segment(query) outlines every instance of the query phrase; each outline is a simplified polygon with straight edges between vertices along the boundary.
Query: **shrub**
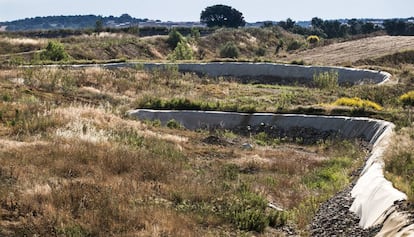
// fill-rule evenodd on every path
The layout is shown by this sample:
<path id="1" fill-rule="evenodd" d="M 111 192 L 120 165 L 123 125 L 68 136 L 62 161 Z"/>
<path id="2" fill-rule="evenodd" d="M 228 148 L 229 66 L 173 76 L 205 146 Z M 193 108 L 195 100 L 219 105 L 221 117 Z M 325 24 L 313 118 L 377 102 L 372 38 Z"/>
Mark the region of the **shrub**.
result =
<path id="1" fill-rule="evenodd" d="M 63 45 L 61 43 L 54 41 L 50 41 L 47 46 L 45 50 L 40 55 L 40 59 L 42 60 L 46 60 L 59 61 L 66 60 L 70 57 L 69 56 L 66 52 Z"/>
<path id="2" fill-rule="evenodd" d="M 313 82 L 318 88 L 325 89 L 334 89 L 338 87 L 338 76 L 339 76 L 337 71 L 332 70 L 330 71 L 315 73 L 313 76 Z"/>
<path id="3" fill-rule="evenodd" d="M 220 52 L 220 57 L 225 58 L 238 58 L 240 53 L 238 47 L 232 42 L 228 42 L 223 46 L 221 47 Z"/>
<path id="4" fill-rule="evenodd" d="M 201 36 L 200 32 L 198 28 L 192 27 L 191 30 L 191 36 L 193 39 L 197 41 L 200 37 Z"/>
<path id="5" fill-rule="evenodd" d="M 309 35 L 311 36 L 308 36 L 306 40 L 307 40 L 307 42 L 311 44 L 315 44 L 319 42 L 320 40 L 318 36 L 314 35 Z"/>
<path id="6" fill-rule="evenodd" d="M 264 47 L 259 47 L 256 51 L 256 55 L 259 56 L 265 56 L 266 52 L 266 48 Z"/>
<path id="7" fill-rule="evenodd" d="M 171 49 L 175 49 L 178 45 L 178 43 L 184 40 L 184 39 L 183 35 L 174 28 L 170 31 L 167 41 L 167 42 Z"/>
<path id="8" fill-rule="evenodd" d="M 265 210 L 267 204 L 266 200 L 262 197 L 256 194 L 249 191 L 242 187 L 237 196 L 233 197 L 229 201 L 226 216 L 232 223 L 236 225 L 239 229 L 244 230 L 262 232 L 269 224 L 269 219 L 267 215 L 266 217 Z"/>
<path id="9" fill-rule="evenodd" d="M 192 60 L 193 58 L 193 52 L 189 45 L 183 41 L 179 42 L 178 42 L 177 46 L 174 50 L 168 57 L 169 60 Z"/>
<path id="10" fill-rule="evenodd" d="M 166 125 L 168 128 L 174 129 L 178 129 L 182 127 L 180 123 L 177 121 L 173 119 L 172 119 L 168 121 Z"/>
<path id="11" fill-rule="evenodd" d="M 373 109 L 379 111 L 383 110 L 382 106 L 374 102 L 367 100 L 363 100 L 357 97 L 351 98 L 345 97 L 344 97 L 337 99 L 333 104 L 333 105 L 342 106 L 348 106 L 358 108 L 366 109 L 368 108 Z"/>
<path id="12" fill-rule="evenodd" d="M 296 50 L 302 47 L 303 43 L 297 40 L 292 40 L 294 41 L 289 42 L 287 48 L 288 51 Z"/>
<path id="13" fill-rule="evenodd" d="M 287 213 L 282 211 L 271 211 L 268 216 L 269 222 L 269 226 L 273 227 L 274 228 L 280 227 L 286 225 L 287 221 Z"/>
<path id="14" fill-rule="evenodd" d="M 414 106 L 414 91 L 410 91 L 404 94 L 399 97 L 399 101 L 403 103 L 404 106 Z"/>

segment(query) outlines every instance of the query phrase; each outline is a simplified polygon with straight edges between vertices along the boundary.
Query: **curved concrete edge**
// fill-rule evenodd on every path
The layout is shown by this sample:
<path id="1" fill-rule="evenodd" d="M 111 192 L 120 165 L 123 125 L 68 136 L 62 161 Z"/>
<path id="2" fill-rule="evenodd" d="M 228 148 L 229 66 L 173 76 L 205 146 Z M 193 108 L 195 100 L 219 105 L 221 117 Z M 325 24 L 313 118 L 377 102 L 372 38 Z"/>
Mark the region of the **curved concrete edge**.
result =
<path id="1" fill-rule="evenodd" d="M 310 66 L 285 64 L 265 63 L 221 62 L 214 62 L 210 63 L 180 63 L 176 64 L 179 71 L 188 72 L 195 72 L 195 73 L 208 75 L 214 77 L 224 76 L 245 77 L 252 77 L 256 78 L 261 77 L 275 77 L 285 79 L 313 81 L 313 75 L 322 72 L 327 72 L 332 70 L 338 72 L 338 82 L 341 83 L 360 84 L 365 83 L 382 84 L 388 82 L 392 78 L 390 74 L 386 72 L 362 69 L 327 66 Z M 152 63 L 143 64 L 144 68 L 151 69 L 163 67 L 169 64 Z"/>
<path id="2" fill-rule="evenodd" d="M 273 125 L 285 129 L 297 127 L 312 128 L 323 131 L 336 131 L 342 137 L 348 139 L 358 138 L 363 139 L 372 145 L 372 149 L 359 178 L 351 192 L 351 194 L 354 200 L 350 210 L 355 213 L 360 217 L 360 227 L 367 228 L 380 224 L 384 224 L 379 236 L 387 236 L 387 233 L 401 233 L 403 230 L 405 234 L 414 235 L 414 225 L 408 229 L 406 225 L 408 221 L 407 216 L 400 213 L 393 207 L 395 201 L 407 199 L 406 195 L 393 187 L 391 182 L 386 180 L 383 173 L 384 163 L 382 159 L 383 155 L 389 144 L 395 125 L 389 122 L 385 121 L 367 118 L 355 118 L 340 116 L 329 116 L 282 114 L 260 113 L 250 114 L 230 112 L 206 111 L 184 111 L 139 109 L 128 111 L 130 116 L 135 117 L 141 120 L 159 120 L 163 124 L 173 119 L 185 127 L 192 130 L 200 128 L 218 128 L 229 129 L 242 126 L 255 126 L 264 123 L 267 125 Z"/>
<path id="3" fill-rule="evenodd" d="M 282 79 L 286 81 L 295 81 L 312 82 L 314 73 L 327 72 L 334 70 L 338 72 L 338 82 L 345 84 L 362 84 L 366 83 L 377 84 L 382 84 L 389 83 L 391 78 L 391 74 L 381 71 L 329 66 L 311 66 L 284 64 L 268 63 L 227 62 L 195 63 L 153 63 L 127 62 L 125 63 L 91 64 L 65 65 L 47 65 L 47 67 L 60 67 L 83 68 L 95 67 L 112 68 L 120 68 L 124 67 L 137 68 L 142 68 L 148 70 L 162 69 L 171 66 L 177 66 L 179 71 L 184 72 L 191 72 L 203 75 L 207 75 L 213 77 L 228 76 L 241 78 L 245 81 L 256 80 L 259 78 L 261 82 L 265 83 L 267 79 L 272 78 Z M 36 66 L 27 66 L 31 68 Z"/>

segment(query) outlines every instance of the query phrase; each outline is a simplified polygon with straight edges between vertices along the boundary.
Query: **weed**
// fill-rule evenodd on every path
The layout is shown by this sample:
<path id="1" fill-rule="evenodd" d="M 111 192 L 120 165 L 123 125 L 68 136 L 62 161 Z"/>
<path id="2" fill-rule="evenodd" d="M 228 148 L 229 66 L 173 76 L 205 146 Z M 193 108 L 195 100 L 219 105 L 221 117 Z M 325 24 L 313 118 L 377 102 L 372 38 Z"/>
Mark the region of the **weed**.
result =
<path id="1" fill-rule="evenodd" d="M 174 129 L 178 129 L 182 128 L 182 125 L 177 121 L 173 119 L 172 119 L 168 121 L 167 120 L 166 126 L 169 128 Z"/>
<path id="2" fill-rule="evenodd" d="M 313 82 L 318 88 L 331 90 L 337 88 L 338 86 L 338 72 L 333 70 L 329 71 L 316 73 L 313 75 Z"/>
<path id="3" fill-rule="evenodd" d="M 244 188 L 242 184 L 237 196 L 232 197 L 227 203 L 227 210 L 225 216 L 234 224 L 241 230 L 251 230 L 261 232 L 269 225 L 269 219 L 265 213 L 265 209 L 268 203 L 260 196 L 247 190 L 247 187 Z"/>

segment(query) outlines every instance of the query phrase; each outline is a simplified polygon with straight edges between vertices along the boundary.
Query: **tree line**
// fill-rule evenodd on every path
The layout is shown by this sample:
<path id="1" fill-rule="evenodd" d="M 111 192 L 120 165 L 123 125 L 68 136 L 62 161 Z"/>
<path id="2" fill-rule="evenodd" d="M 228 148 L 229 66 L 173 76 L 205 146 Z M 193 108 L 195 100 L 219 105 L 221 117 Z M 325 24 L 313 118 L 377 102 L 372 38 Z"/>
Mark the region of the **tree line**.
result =
<path id="1" fill-rule="evenodd" d="M 110 22 L 117 24 L 128 22 L 131 24 L 137 24 L 140 22 L 145 22 L 149 19 L 140 19 L 132 17 L 127 14 L 123 14 L 119 17 L 113 16 L 108 16 L 108 17 L 93 15 L 84 15 L 62 16 L 52 16 L 40 17 L 28 18 L 9 22 L 1 23 L 7 26 L 7 30 L 10 31 L 35 30 L 40 29 L 48 30 L 51 29 L 79 29 L 94 28 L 99 20 L 105 27 L 105 23 Z"/>
<path id="2" fill-rule="evenodd" d="M 303 35 L 317 35 L 324 38 L 340 38 L 345 37 L 351 35 L 370 34 L 375 32 L 384 30 L 390 35 L 414 35 L 414 23 L 409 22 L 399 19 L 395 19 L 385 20 L 382 25 L 372 23 L 372 22 L 355 19 L 351 19 L 344 23 L 343 23 L 338 20 L 324 20 L 315 16 L 311 21 L 311 27 L 303 27 L 295 23 L 296 22 L 289 18 L 285 21 L 278 22 L 279 26 L 291 32 Z"/>

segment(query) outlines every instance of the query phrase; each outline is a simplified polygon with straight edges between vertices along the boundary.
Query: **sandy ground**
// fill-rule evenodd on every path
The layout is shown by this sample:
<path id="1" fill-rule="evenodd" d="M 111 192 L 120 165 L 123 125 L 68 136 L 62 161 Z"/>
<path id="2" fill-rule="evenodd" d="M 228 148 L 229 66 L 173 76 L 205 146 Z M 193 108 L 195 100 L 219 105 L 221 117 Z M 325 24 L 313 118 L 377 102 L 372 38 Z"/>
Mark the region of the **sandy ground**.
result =
<path id="1" fill-rule="evenodd" d="M 414 36 L 379 36 L 377 37 L 367 38 L 339 43 L 333 44 L 327 46 L 319 47 L 304 51 L 302 51 L 289 55 L 282 60 L 289 62 L 293 60 L 303 60 L 308 64 L 333 65 L 345 65 L 357 61 L 361 59 L 374 58 L 389 54 L 411 49 L 414 50 Z"/>

